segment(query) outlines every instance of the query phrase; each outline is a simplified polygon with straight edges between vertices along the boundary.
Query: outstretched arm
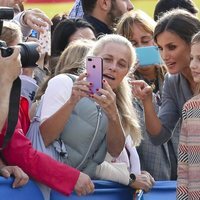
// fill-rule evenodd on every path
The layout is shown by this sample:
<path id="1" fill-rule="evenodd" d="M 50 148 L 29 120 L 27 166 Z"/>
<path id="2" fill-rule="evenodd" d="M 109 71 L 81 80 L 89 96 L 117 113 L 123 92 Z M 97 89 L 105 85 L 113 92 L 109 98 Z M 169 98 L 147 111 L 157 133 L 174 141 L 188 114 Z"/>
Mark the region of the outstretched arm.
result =
<path id="1" fill-rule="evenodd" d="M 144 108 L 145 120 L 146 128 L 151 135 L 154 136 L 158 136 L 161 130 L 162 126 L 161 122 L 156 113 L 154 107 L 152 100 L 152 90 L 150 86 L 144 81 L 140 80 L 135 80 L 131 82 L 132 86 L 133 90 L 132 88 L 133 95 L 141 100 L 143 104 Z"/>

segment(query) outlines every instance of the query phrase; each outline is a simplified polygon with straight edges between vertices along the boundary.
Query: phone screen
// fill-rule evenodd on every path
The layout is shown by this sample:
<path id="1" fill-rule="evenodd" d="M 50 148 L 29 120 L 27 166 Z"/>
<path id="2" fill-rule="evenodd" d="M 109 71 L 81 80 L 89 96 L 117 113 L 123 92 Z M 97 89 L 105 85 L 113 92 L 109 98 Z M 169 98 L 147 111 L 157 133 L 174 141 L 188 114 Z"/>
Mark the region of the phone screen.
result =
<path id="1" fill-rule="evenodd" d="M 100 57 L 90 56 L 86 58 L 86 68 L 88 76 L 87 77 L 87 81 L 92 83 L 91 90 L 92 93 L 97 93 L 97 90 L 101 88 L 102 88 L 102 79 L 103 63 L 103 59 Z"/>

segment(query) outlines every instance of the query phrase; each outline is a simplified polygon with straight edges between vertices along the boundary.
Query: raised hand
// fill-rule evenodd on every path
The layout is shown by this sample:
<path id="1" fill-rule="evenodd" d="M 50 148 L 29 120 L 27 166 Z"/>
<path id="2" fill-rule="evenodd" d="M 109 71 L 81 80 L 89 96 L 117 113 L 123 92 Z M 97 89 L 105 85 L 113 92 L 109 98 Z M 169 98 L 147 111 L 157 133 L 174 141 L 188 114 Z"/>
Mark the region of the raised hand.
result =
<path id="1" fill-rule="evenodd" d="M 72 92 L 70 99 L 71 102 L 77 103 L 81 98 L 85 97 L 89 97 L 90 90 L 90 86 L 91 84 L 84 79 L 87 77 L 87 73 L 82 73 L 76 80 L 73 85 Z"/>
<path id="2" fill-rule="evenodd" d="M 107 115 L 109 117 L 110 115 L 111 119 L 113 115 L 117 115 L 118 113 L 116 103 L 116 94 L 115 94 L 110 86 L 106 80 L 103 80 L 103 89 L 100 88 L 97 92 L 93 95 L 92 96 L 98 104 L 102 107 L 104 111 Z"/>
<path id="3" fill-rule="evenodd" d="M 23 12 L 25 12 L 23 18 L 24 23 L 29 26 L 29 27 L 42 33 L 44 33 L 44 27 L 48 26 L 49 24 L 51 27 L 52 23 L 51 20 L 49 18 L 44 12 L 39 9 L 35 8 L 36 9 L 30 9 Z"/>
<path id="4" fill-rule="evenodd" d="M 132 90 L 133 96 L 134 96 L 139 99 L 143 101 L 146 101 L 148 99 L 152 101 L 152 89 L 145 81 L 141 80 L 132 80 L 133 81 L 130 81 L 131 86 L 132 84 Z"/>

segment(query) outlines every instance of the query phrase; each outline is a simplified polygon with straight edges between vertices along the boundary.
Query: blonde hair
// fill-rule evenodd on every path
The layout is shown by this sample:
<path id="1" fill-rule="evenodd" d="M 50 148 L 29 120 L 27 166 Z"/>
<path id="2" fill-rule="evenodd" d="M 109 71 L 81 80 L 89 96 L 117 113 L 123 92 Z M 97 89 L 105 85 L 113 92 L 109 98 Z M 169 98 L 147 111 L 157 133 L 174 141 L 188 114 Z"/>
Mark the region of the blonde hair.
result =
<path id="1" fill-rule="evenodd" d="M 128 73 L 127 75 L 122 81 L 118 87 L 118 88 L 114 89 L 114 91 L 116 95 L 116 102 L 119 112 L 120 117 L 122 122 L 122 125 L 127 136 L 129 133 L 133 140 L 135 146 L 139 145 L 141 141 L 142 136 L 141 135 L 140 127 L 138 119 L 132 103 L 132 95 L 131 88 L 128 82 Z M 131 43 L 124 37 L 119 35 L 113 34 L 108 34 L 110 35 L 105 35 L 99 39 L 91 50 L 90 49 L 89 55 L 91 55 L 98 56 L 104 47 L 110 43 L 116 43 L 127 47 L 130 53 L 130 62 L 129 71 L 133 68 L 134 68 L 136 60 L 136 56 L 134 48 L 133 48 Z"/>
<path id="2" fill-rule="evenodd" d="M 1 40 L 5 41 L 8 46 L 17 45 L 12 43 L 17 39 L 15 38 L 20 38 L 18 39 L 22 40 L 22 33 L 20 27 L 16 23 L 9 21 L 5 21 L 2 28 L 2 32 L 0 36 L 0 40 Z"/>
<path id="3" fill-rule="evenodd" d="M 192 36 L 191 45 L 197 44 L 195 43 L 200 43 L 200 30 L 198 33 L 194 34 L 193 38 Z"/>
<path id="4" fill-rule="evenodd" d="M 133 25 L 134 23 L 138 24 L 147 32 L 153 35 L 153 32 L 156 25 L 156 22 L 148 15 L 144 12 L 140 10 L 135 11 L 134 9 L 134 11 L 130 11 L 124 14 L 118 23 L 116 28 L 116 32 L 121 35 L 129 39 L 132 37 L 133 33 Z"/>
<path id="5" fill-rule="evenodd" d="M 57 75 L 61 73 L 70 73 L 78 75 L 85 70 L 85 58 L 89 50 L 91 49 L 95 42 L 92 40 L 83 39 L 79 39 L 79 40 L 72 41 L 66 49 L 64 50 L 59 59 L 55 69 L 55 75 Z"/>
<path id="6" fill-rule="evenodd" d="M 197 44 L 199 44 L 200 46 L 200 30 L 199 32 L 195 34 L 192 38 L 191 42 L 191 46 Z M 197 83 L 195 89 L 194 95 L 200 94 L 200 83 Z"/>
<path id="7" fill-rule="evenodd" d="M 118 23 L 116 29 L 117 34 L 119 34 L 127 38 L 127 39 L 131 39 L 134 31 L 133 29 L 133 25 L 134 23 L 141 26 L 146 32 L 151 34 L 152 36 L 152 41 L 153 39 L 153 33 L 156 26 L 156 22 L 148 15 L 144 12 L 140 10 L 132 10 L 134 11 L 130 11 L 124 14 Z M 164 66 L 166 65 L 162 65 L 158 67 L 156 71 L 157 75 L 160 80 L 164 81 L 164 75 L 166 74 L 167 70 L 168 69 Z M 140 72 L 137 70 L 135 70 L 134 73 L 136 79 L 139 79 L 140 75 Z"/>
<path id="8" fill-rule="evenodd" d="M 44 93 L 47 87 L 48 81 L 55 76 L 62 73 L 69 73 L 78 75 L 84 70 L 85 66 L 85 58 L 88 52 L 92 47 L 95 43 L 95 41 L 84 39 L 79 39 L 70 43 L 66 49 L 64 50 L 59 58 L 58 62 L 55 68 L 55 72 L 45 80 L 45 81 L 39 89 L 38 91 L 35 99 L 38 100 L 39 100 Z"/>

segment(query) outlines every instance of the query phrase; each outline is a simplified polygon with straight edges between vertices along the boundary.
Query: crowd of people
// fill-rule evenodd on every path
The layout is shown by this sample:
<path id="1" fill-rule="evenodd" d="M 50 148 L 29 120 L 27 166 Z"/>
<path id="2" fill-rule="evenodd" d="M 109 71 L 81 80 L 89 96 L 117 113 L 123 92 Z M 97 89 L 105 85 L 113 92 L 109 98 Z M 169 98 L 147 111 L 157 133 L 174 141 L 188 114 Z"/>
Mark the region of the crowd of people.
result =
<path id="1" fill-rule="evenodd" d="M 121 0 L 76 0 L 72 9 L 69 13 L 58 13 L 51 19 L 42 11 L 36 8 L 24 10 L 23 0 L 0 0 L 0 6 L 13 8 L 14 18 L 9 20 L 3 19 L 0 38 L 2 44 L 0 48 L 0 81 L 1 85 L 0 92 L 1 97 L 0 106 L 0 175 L 6 178 L 14 175 L 13 188 L 20 187 L 26 184 L 30 178 L 38 184 L 45 200 L 49 200 L 52 189 L 69 196 L 74 190 L 79 196 L 93 193 L 95 188 L 92 179 L 98 179 L 114 181 L 148 193 L 154 185 L 156 181 L 177 180 L 177 199 L 199 199 L 200 193 L 200 99 L 200 19 L 196 16 L 198 10 L 192 0 L 159 0 L 155 8 L 154 19 L 141 10 L 136 10 L 130 0 L 125 1 Z M 87 70 L 86 61 L 88 57 L 93 58 L 97 57 L 102 59 L 102 87 L 92 90 L 94 83 L 87 80 L 91 74 Z M 163 62 L 150 64 L 143 66 L 137 56 L 137 48 L 157 47 Z M 20 95 L 18 101 L 14 101 L 17 110 L 16 121 L 12 113 L 14 96 Z M 15 86 L 19 81 L 21 90 L 16 95 Z M 24 62 L 24 58 L 31 61 L 38 54 L 38 59 L 34 62 Z M 23 56 L 22 48 L 29 52 Z M 22 42 L 30 49 L 24 49 Z M 27 46 L 30 41 L 34 46 Z M 33 31 L 37 33 L 35 38 Z"/>

